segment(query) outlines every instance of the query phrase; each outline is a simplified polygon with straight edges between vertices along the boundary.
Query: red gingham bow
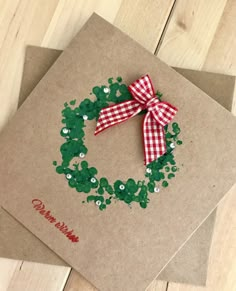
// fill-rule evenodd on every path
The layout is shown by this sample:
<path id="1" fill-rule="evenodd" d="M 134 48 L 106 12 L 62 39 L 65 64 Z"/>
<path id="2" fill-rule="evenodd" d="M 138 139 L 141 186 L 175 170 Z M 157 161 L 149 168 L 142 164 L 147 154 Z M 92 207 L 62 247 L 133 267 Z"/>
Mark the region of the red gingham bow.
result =
<path id="1" fill-rule="evenodd" d="M 147 108 L 147 112 L 143 121 L 143 134 L 144 142 L 145 164 L 146 165 L 157 159 L 159 157 L 165 154 L 166 150 L 166 146 L 164 128 L 174 117 L 178 109 L 166 102 L 160 102 L 155 95 L 152 83 L 149 75 L 146 75 L 137 80 L 128 87 L 128 88 L 134 99 L 113 105 L 112 105 L 101 110 L 95 131 L 95 135 L 108 128 L 114 125 L 122 122 L 136 115 L 143 110 Z"/>

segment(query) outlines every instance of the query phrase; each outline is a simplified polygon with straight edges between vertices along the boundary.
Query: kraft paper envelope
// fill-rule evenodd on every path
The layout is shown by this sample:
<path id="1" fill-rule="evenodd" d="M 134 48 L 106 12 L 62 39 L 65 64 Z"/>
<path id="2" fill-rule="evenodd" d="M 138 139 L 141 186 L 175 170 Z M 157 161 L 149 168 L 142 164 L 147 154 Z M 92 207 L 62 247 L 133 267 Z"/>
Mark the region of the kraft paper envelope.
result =
<path id="1" fill-rule="evenodd" d="M 94 14 L 85 26 L 49 71 L 27 100 L 2 134 L 0 146 L 2 151 L 0 175 L 2 190 L 5 195 L 3 206 L 37 236 L 98 288 L 104 290 L 142 290 L 158 275 L 168 262 L 213 210 L 224 195 L 234 183 L 235 171 L 235 120 L 229 113 L 200 90 L 115 28 Z M 105 211 L 100 211 L 95 203 L 82 203 L 88 194 L 78 193 L 68 186 L 64 176 L 56 174 L 52 161 L 56 160 L 60 161 L 60 147 L 64 139 L 60 136 L 62 103 L 76 98 L 78 104 L 90 94 L 92 87 L 104 85 L 109 77 L 122 75 L 124 83 L 128 84 L 147 72 L 152 76 L 154 87 L 162 92 L 165 100 L 175 104 L 179 110 L 175 120 L 181 127 L 181 138 L 184 144 L 175 148 L 175 159 L 180 168 L 174 179 L 169 181 L 169 187 L 161 189 L 159 194 L 150 194 L 150 201 L 147 208 L 143 209 L 136 203 L 130 208 L 121 201 L 113 202 Z M 95 137 L 93 136 L 96 120 L 86 121 L 85 134 L 89 150 L 85 159 L 96 167 L 110 181 L 115 181 L 118 174 L 121 181 L 126 181 L 132 172 L 135 180 L 142 180 L 145 172 L 142 160 L 140 124 L 142 116 L 138 116 Z M 50 213 L 40 212 L 40 199 Z M 68 226 L 66 231 L 62 232 L 63 221 Z M 81 162 L 82 170 L 88 166 Z M 67 112 L 70 107 L 65 104 Z"/>
<path id="2" fill-rule="evenodd" d="M 157 278 L 164 280 L 192 284 L 203 285 L 206 283 L 207 271 L 207 265 L 212 233 L 215 217 L 215 211 L 196 232 L 161 273 Z M 0 246 L 0 256 L 5 256 L 11 258 L 54 264 L 67 265 L 62 260 L 34 236 L 30 232 L 26 231 L 24 227 L 2 210 L 0 213 L 1 217 L 0 224 L 1 229 L 0 236 L 1 245 Z M 26 55 L 21 89 L 19 101 L 20 106 L 52 65 L 62 52 L 57 50 L 29 46 L 26 51 Z M 231 76 L 190 70 L 184 69 L 174 68 L 180 73 L 216 100 L 227 109 L 231 110 L 235 81 L 235 77 Z M 12 243 L 13 232 L 15 238 L 19 243 L 16 245 Z M 74 276 L 79 276 L 79 274 L 73 271 Z M 35 248 L 41 251 L 34 252 Z"/>

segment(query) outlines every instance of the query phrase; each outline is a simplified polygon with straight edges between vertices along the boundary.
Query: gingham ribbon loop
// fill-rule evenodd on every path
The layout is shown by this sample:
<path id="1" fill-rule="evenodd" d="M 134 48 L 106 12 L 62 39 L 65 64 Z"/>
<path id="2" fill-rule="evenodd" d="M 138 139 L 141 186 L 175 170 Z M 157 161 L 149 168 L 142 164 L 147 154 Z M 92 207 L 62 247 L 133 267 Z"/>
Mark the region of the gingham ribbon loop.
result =
<path id="1" fill-rule="evenodd" d="M 156 107 L 159 102 L 159 100 L 155 97 L 151 99 L 146 103 L 146 108 L 149 112 L 150 111 L 156 110 Z"/>
<path id="2" fill-rule="evenodd" d="M 166 153 L 166 147 L 164 126 L 171 122 L 177 112 L 177 108 L 166 102 L 160 102 L 155 95 L 152 83 L 150 77 L 147 75 L 142 77 L 130 85 L 128 88 L 134 99 L 107 107 L 101 110 L 95 131 L 95 135 L 114 125 L 122 122 L 136 115 L 144 109 L 148 111 L 145 116 L 143 123 L 144 152 L 145 154 L 145 166 Z"/>

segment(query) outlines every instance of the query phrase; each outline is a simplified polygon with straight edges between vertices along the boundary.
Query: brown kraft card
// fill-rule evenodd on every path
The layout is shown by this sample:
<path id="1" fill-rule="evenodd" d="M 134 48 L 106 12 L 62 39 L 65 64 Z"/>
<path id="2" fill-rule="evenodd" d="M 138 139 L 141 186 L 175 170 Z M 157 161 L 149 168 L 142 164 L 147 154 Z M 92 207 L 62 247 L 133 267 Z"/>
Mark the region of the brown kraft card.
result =
<path id="1" fill-rule="evenodd" d="M 210 246 L 215 217 L 215 211 L 209 217 L 171 261 L 157 278 L 167 281 L 172 281 L 191 284 L 205 285 L 207 276 L 207 266 Z M 61 259 L 21 225 L 3 210 L 0 211 L 1 216 L 0 225 L 1 230 L 0 235 L 0 256 L 5 257 L 46 263 L 49 264 L 56 264 L 67 265 Z M 52 49 L 29 46 L 26 51 L 25 63 L 19 102 L 19 107 L 42 78 L 61 53 L 61 51 Z M 216 100 L 227 109 L 231 110 L 235 81 L 235 77 L 233 76 L 190 70 L 186 69 L 174 68 L 180 73 Z M 13 232 L 17 241 L 22 243 L 12 245 Z M 74 270 L 74 276 L 79 276 Z M 37 248 L 37 252 L 33 251 Z"/>
<path id="2" fill-rule="evenodd" d="M 145 236 L 141 241 L 141 236 L 138 240 L 135 239 L 134 245 L 132 244 L 133 240 L 129 239 L 128 244 L 137 247 L 134 249 L 139 250 L 136 260 L 145 255 L 146 252 L 150 254 L 150 249 L 153 250 L 155 249 L 158 257 L 159 256 L 159 262 L 153 263 L 153 259 L 151 255 L 146 257 L 143 261 L 147 262 L 147 266 L 150 266 L 149 263 L 150 263 L 159 267 L 159 270 L 161 270 L 162 266 L 164 266 L 171 256 L 171 253 L 174 254 L 179 249 L 178 242 L 180 242 L 180 247 L 192 232 L 204 219 L 212 211 L 222 196 L 224 195 L 222 193 L 225 193 L 233 183 L 233 179 L 230 174 L 227 176 L 227 179 L 217 180 L 217 186 L 213 183 L 212 188 L 214 188 L 214 195 L 212 193 L 213 190 L 206 187 L 208 195 L 207 195 L 208 199 L 203 199 L 205 196 L 201 193 L 201 195 L 198 193 L 197 197 L 192 197 L 192 190 L 190 195 L 191 196 L 191 201 L 188 199 L 186 195 L 186 191 L 181 190 L 180 185 L 183 185 L 183 180 L 186 179 L 185 182 L 187 182 L 191 189 L 194 180 L 194 176 L 189 177 L 189 172 L 191 167 L 189 168 L 189 171 L 186 172 L 185 166 L 189 167 L 188 162 L 186 162 L 186 155 L 189 155 L 189 149 L 186 149 L 186 143 L 189 140 L 189 136 L 194 140 L 192 140 L 192 144 L 195 141 L 196 135 L 198 136 L 199 133 L 193 134 L 193 132 L 189 130 L 191 124 L 192 128 L 196 130 L 196 125 L 191 122 L 191 119 L 188 121 L 188 125 L 184 124 L 183 128 L 181 127 L 181 135 L 185 136 L 182 139 L 185 140 L 183 146 L 179 147 L 176 150 L 176 159 L 181 157 L 181 161 L 185 161 L 185 164 L 181 170 L 179 170 L 178 175 L 173 183 L 174 183 L 174 188 L 181 192 L 181 195 L 180 195 L 174 205 L 172 205 L 172 210 L 178 211 L 173 213 L 173 215 L 170 215 L 170 212 L 168 216 L 166 213 L 163 213 L 163 209 L 167 206 L 166 203 L 170 203 L 172 197 L 178 194 L 174 194 L 176 192 L 172 189 L 172 182 L 170 183 L 169 188 L 163 189 L 160 194 L 158 194 L 156 201 L 152 199 L 146 209 L 141 211 L 145 211 L 141 213 L 139 212 L 141 210 L 135 206 L 128 210 L 128 208 L 123 208 L 122 204 L 119 203 L 114 204 L 114 210 L 112 212 L 107 208 L 104 212 L 98 212 L 96 207 L 90 208 L 90 205 L 86 204 L 77 206 L 80 209 L 82 214 L 77 214 L 85 222 L 84 218 L 86 215 L 96 215 L 96 221 L 97 219 L 101 221 L 106 221 L 102 219 L 105 219 L 109 212 L 109 216 L 112 216 L 114 219 L 113 212 L 123 214 L 119 218 L 116 225 L 123 235 L 133 239 L 135 231 L 132 233 L 126 229 L 131 227 L 130 224 L 128 226 L 127 225 L 120 226 L 119 221 L 123 221 L 125 217 L 128 217 L 127 214 L 129 210 L 129 213 L 132 213 L 131 220 L 129 221 L 132 225 L 133 218 L 138 219 L 142 217 L 144 221 L 148 221 L 152 225 L 153 218 L 158 218 L 155 225 L 159 226 L 159 230 L 155 229 L 155 235 L 152 234 L 152 227 L 149 228 L 149 236 Z M 97 23 L 97 27 L 100 27 L 103 30 L 104 29 L 111 36 L 112 33 L 113 39 L 119 38 L 118 43 L 125 44 L 125 42 L 130 42 L 130 45 L 134 50 L 134 53 L 139 54 L 136 51 L 139 51 L 144 56 L 144 60 L 139 60 L 137 62 L 140 71 L 141 69 L 143 75 L 144 72 L 143 61 L 146 60 L 145 63 L 147 68 L 146 69 L 152 77 L 154 85 L 159 83 L 158 89 L 164 92 L 164 96 L 166 96 L 166 100 L 174 103 L 174 100 L 178 103 L 175 104 L 179 108 L 178 116 L 176 118 L 179 123 L 184 123 L 185 118 L 187 118 L 188 114 L 185 114 L 185 117 L 182 117 L 181 110 L 186 113 L 185 108 L 187 106 L 182 99 L 187 99 L 190 98 L 190 104 L 194 105 L 194 103 L 198 97 L 203 104 L 199 104 L 198 107 L 204 106 L 209 107 L 209 113 L 213 111 L 214 113 L 211 113 L 210 116 L 217 114 L 217 121 L 221 117 L 223 123 L 227 119 L 227 125 L 230 132 L 230 128 L 234 124 L 233 118 L 218 105 L 210 100 L 207 96 L 195 87 L 185 80 L 179 77 L 179 75 L 167 67 L 164 64 L 150 56 L 152 56 L 141 48 L 137 44 L 131 41 L 128 38 L 94 15 L 93 17 L 87 25 L 78 36 L 77 38 L 81 40 L 77 42 L 82 45 L 81 50 L 78 50 L 77 54 L 81 62 L 82 59 L 79 54 L 83 52 L 83 42 L 86 43 L 86 37 L 82 38 L 85 35 L 85 32 L 89 34 L 91 33 L 92 38 L 96 39 L 97 35 L 93 35 L 94 29 L 92 29 L 93 26 L 93 22 Z M 10 128 L 14 122 L 16 122 L 16 119 L 18 124 L 20 123 L 19 116 L 21 116 L 27 108 L 27 104 L 31 104 L 31 102 L 36 102 L 36 97 L 33 97 L 41 92 L 47 98 L 45 91 L 48 93 L 48 90 L 51 91 L 48 88 L 53 88 L 56 92 L 52 94 L 58 93 L 58 90 L 56 90 L 56 87 L 52 86 L 53 83 L 55 83 L 62 90 L 59 92 L 58 97 L 60 101 L 60 98 L 67 100 L 63 95 L 66 91 L 70 93 L 72 89 L 73 92 L 76 92 L 78 89 L 77 87 L 73 91 L 71 86 L 71 82 L 64 78 L 63 81 L 61 80 L 61 84 L 63 83 L 63 86 L 58 83 L 59 77 L 60 75 L 54 72 L 60 71 L 59 66 L 62 66 L 62 62 L 64 66 L 66 63 L 65 58 L 69 61 L 73 58 L 72 55 L 76 50 L 76 38 L 67 51 L 63 54 L 39 85 L 31 95 L 30 101 L 26 101 L 23 107 L 8 127 L 8 131 L 5 131 L 2 136 L 3 137 L 3 142 L 0 144 L 3 145 L 4 150 L 4 137 L 8 136 L 7 132 L 10 130 L 15 130 L 15 127 Z M 45 224 L 44 229 L 35 227 L 35 222 L 33 227 L 30 224 L 32 223 L 32 220 L 34 220 L 33 216 L 32 217 L 31 223 L 27 222 L 25 218 L 27 215 L 34 213 L 27 209 L 26 213 L 15 211 L 17 209 L 17 205 L 13 206 L 11 203 L 8 203 L 7 199 L 4 203 L 10 212 L 14 213 L 14 216 L 19 219 L 37 235 L 50 246 L 52 249 L 59 253 L 62 256 L 70 263 L 70 255 L 69 255 L 67 246 L 63 247 L 64 243 L 55 243 L 55 240 L 51 239 L 54 237 L 58 237 L 58 241 L 62 241 L 61 238 L 58 234 L 53 232 L 53 234 L 48 235 L 48 227 Z M 67 204 L 71 206 L 69 216 L 65 215 L 68 214 L 67 211 L 62 207 L 60 208 L 60 205 L 62 206 L 59 201 L 55 201 L 50 205 L 56 206 L 56 213 L 62 213 L 63 217 L 68 217 L 68 220 L 73 223 L 73 206 L 75 205 L 68 200 L 72 200 L 67 196 L 68 201 L 64 200 L 63 205 Z M 122 67 L 124 71 L 123 78 L 129 80 L 126 82 L 129 84 L 138 77 L 138 73 L 131 73 L 131 69 L 126 66 L 131 60 L 122 63 Z M 104 286 L 104 288 L 108 288 L 106 286 L 112 286 L 114 291 L 116 287 L 119 291 L 121 288 L 120 284 L 116 285 L 114 280 L 107 285 L 107 282 L 104 283 L 104 280 L 101 281 L 98 271 L 97 276 L 94 275 L 96 280 L 93 283 L 100 288 Z M 86 257 L 86 248 L 83 251 L 78 247 L 77 248 L 73 246 L 77 244 L 78 245 L 82 242 L 79 238 L 79 242 L 73 245 L 68 246 L 70 250 L 77 250 L 75 251 L 73 258 L 80 253 L 80 258 Z M 90 279 L 88 275 L 90 274 L 88 270 L 96 266 L 86 266 L 83 269 L 81 264 L 77 267 L 75 260 L 71 260 L 72 267 L 73 265 L 77 268 L 82 268 L 81 271 L 87 278 Z M 112 136 L 112 141 L 120 136 L 125 137 L 124 133 L 121 132 L 119 134 L 116 129 L 109 130 L 109 137 Z M 198 173 L 197 176 L 203 184 L 202 185 L 208 185 L 209 179 L 215 181 L 215 175 L 212 176 L 212 170 L 211 173 L 208 173 L 208 180 L 203 183 L 202 179 L 202 174 L 201 175 Z M 92 160 L 96 161 L 96 164 L 99 164 L 99 169 L 104 169 L 105 172 L 105 161 L 101 162 L 102 159 L 96 159 L 96 156 L 91 156 Z M 206 161 L 210 160 L 211 165 L 214 165 L 215 160 L 213 163 L 212 159 L 210 160 L 209 155 L 209 150 L 207 152 L 206 147 L 204 147 L 204 152 L 202 154 L 204 158 L 206 158 Z M 209 114 L 205 117 L 202 117 L 208 120 L 214 133 L 217 129 L 217 124 L 214 123 L 214 127 L 211 118 L 209 117 Z M 140 242 L 141 244 L 149 242 L 150 243 L 150 249 L 145 251 L 143 250 L 140 252 Z M 114 237 L 117 230 L 117 228 L 114 229 L 107 226 L 102 226 L 110 230 L 109 236 L 107 238 L 109 240 L 111 234 L 111 237 Z M 211 153 L 215 154 L 216 152 L 220 151 L 219 145 L 223 146 L 222 143 L 218 143 L 212 147 Z M 134 259 L 132 255 L 133 252 L 125 252 L 122 248 L 120 249 L 122 255 L 123 252 L 126 253 L 125 260 L 126 263 L 128 259 L 129 263 L 131 263 L 128 258 L 132 257 Z M 115 278 L 119 278 L 120 271 L 122 273 L 121 269 L 119 269 L 119 259 L 115 265 L 117 266 L 116 272 L 114 272 Z M 136 122 L 132 120 L 129 121 L 129 127 L 140 128 L 137 126 L 138 117 L 135 118 Z M 172 216 L 176 218 L 176 213 L 179 217 L 179 222 L 181 221 L 181 226 L 179 230 Z M 143 272 L 141 277 L 143 277 L 142 283 L 138 283 L 137 286 L 140 286 L 140 284 L 145 283 L 145 278 L 150 278 L 150 273 L 145 274 Z M 221 138 L 219 136 L 224 135 L 224 138 L 231 138 L 227 137 L 227 133 L 221 133 L 215 137 L 215 141 L 221 141 Z M 139 236 L 141 234 L 140 231 L 142 231 L 144 235 L 145 233 L 144 227 L 145 224 L 144 222 L 141 223 L 141 229 L 138 227 L 139 231 L 137 232 Z M 61 189 L 63 190 L 63 186 L 59 187 L 57 178 L 53 178 L 57 182 L 56 185 L 54 184 L 55 189 L 57 189 L 59 194 Z M 100 77 L 98 77 L 97 73 L 93 72 L 92 75 L 96 74 L 93 76 L 94 83 L 97 84 Z M 86 55 L 88 53 L 89 59 L 94 60 L 94 64 L 96 64 L 96 60 L 89 54 L 89 46 L 87 47 Z M 91 132 L 92 137 L 92 129 L 89 129 L 89 126 L 86 126 L 86 137 L 90 136 L 89 132 Z M 192 110 L 192 114 L 196 114 L 197 117 L 199 113 L 199 108 L 194 108 Z M 188 216 L 185 216 L 186 219 L 184 221 L 182 212 L 180 211 L 180 205 L 182 205 L 182 211 L 184 209 L 185 214 Z M 154 68 L 156 66 L 156 70 L 158 66 L 159 77 L 155 77 Z M 87 76 L 88 73 L 87 71 L 89 68 L 84 69 L 86 73 L 84 74 L 81 70 L 81 80 L 83 76 Z M 228 165 L 234 170 L 233 166 L 234 159 L 231 159 Z M 131 166 L 133 164 L 138 156 L 141 156 L 141 152 L 137 152 L 137 155 L 135 156 L 135 160 L 132 160 Z M 163 224 L 166 225 L 167 222 L 172 222 L 170 225 L 168 224 L 168 233 L 167 229 L 163 228 Z M 95 55 L 99 57 L 99 52 L 103 57 L 102 50 L 97 50 Z M 124 124 L 116 127 L 119 128 L 120 131 L 122 128 L 126 128 L 127 131 L 127 126 Z M 33 194 L 22 194 L 22 198 L 25 197 L 25 201 L 27 201 L 27 197 Z M 129 74 L 137 74 L 132 80 L 129 80 Z M 85 227 L 83 227 L 83 223 L 80 227 L 73 227 L 75 229 L 80 229 L 81 232 L 83 228 L 84 231 Z M 78 84 L 83 84 L 83 87 L 86 87 L 85 79 L 84 82 L 78 80 Z M 198 155 L 194 156 L 194 159 L 191 160 L 191 165 L 194 166 L 195 160 Z M 50 195 L 45 197 L 49 204 L 51 200 Z M 69 80 L 71 78 L 74 79 L 74 73 L 72 75 L 66 75 Z M 37 220 L 40 226 L 45 221 L 40 219 Z M 167 75 L 170 74 L 171 78 L 168 77 L 169 81 L 171 79 L 171 85 L 170 82 L 166 82 Z M 87 259 L 89 260 L 89 256 L 92 262 L 93 257 L 90 257 L 91 254 L 87 253 Z M 198 205 L 197 209 L 191 204 L 195 201 L 197 204 L 195 206 Z M 169 240 L 169 247 L 166 240 L 167 237 L 172 238 L 172 240 Z M 181 84 L 182 94 L 179 93 L 178 89 Z M 47 88 L 47 90 L 40 91 L 40 87 Z M 171 92 L 175 93 L 175 99 L 171 96 Z M 228 156 L 225 155 L 225 152 L 223 151 L 222 155 L 227 159 Z M 183 222 L 185 224 L 187 220 L 186 228 L 183 229 Z M 229 154 L 230 152 L 231 145 L 228 145 L 229 148 L 227 152 Z M 129 140 L 129 147 L 132 146 L 132 141 Z M 3 184 L 8 189 L 9 186 L 8 183 Z M 187 138 L 184 132 L 187 131 L 189 135 Z M 209 145 L 212 146 L 211 140 L 208 140 L 208 137 L 206 139 L 210 143 Z M 125 144 L 125 151 L 129 150 L 127 147 L 128 145 Z M 226 191 L 219 193 L 219 188 Z M 50 169 L 47 169 L 49 176 L 51 175 Z M 224 168 L 222 172 L 223 177 L 226 169 Z M 120 56 L 121 61 L 124 58 L 123 54 Z M 133 133 L 137 140 L 137 133 L 135 132 Z M 140 174 L 138 170 L 137 177 L 141 176 L 141 171 Z M 46 108 L 53 106 L 48 103 Z M 99 70 L 100 73 L 104 74 L 100 67 Z M 56 99 L 56 103 L 54 105 L 55 108 L 57 108 L 56 103 L 59 101 Z M 199 125 L 199 121 L 201 125 L 202 120 L 201 121 L 198 120 L 196 122 Z M 50 123 L 47 124 L 47 128 L 50 129 Z M 50 141 L 52 138 L 51 136 L 48 136 L 48 140 Z M 137 170 L 139 167 L 143 167 L 139 162 Z M 127 170 L 122 168 L 122 174 Z M 113 251 L 109 253 L 116 257 Z M 54 78 L 50 79 L 53 71 Z M 89 148 L 93 148 L 92 143 L 91 146 L 89 142 Z M 115 173 L 108 173 L 112 177 Z M 160 235 L 160 228 L 164 232 Z M 99 138 L 102 140 L 102 135 L 104 136 L 105 133 L 101 135 Z M 56 139 L 55 136 L 52 144 L 53 145 Z M 184 154 L 178 154 L 178 152 L 185 152 Z M 70 69 L 72 73 L 73 67 L 72 65 Z M 196 153 L 197 150 L 194 148 L 193 152 Z M 8 165 L 12 171 L 10 162 Z M 47 188 L 46 184 L 43 184 L 46 190 Z M 40 194 L 42 199 L 44 197 L 43 194 Z M 196 98 L 190 97 L 187 96 L 192 95 Z M 52 117 L 48 116 L 50 122 Z M 40 123 L 40 127 L 38 129 L 44 126 Z M 4 175 L 1 175 L 1 179 L 5 177 Z M 68 190 L 68 185 L 66 191 L 69 192 L 71 189 Z M 106 49 L 109 51 L 109 44 Z M 115 61 L 114 65 L 116 68 L 117 65 Z M 102 57 L 102 60 L 105 61 L 107 60 Z M 29 122 L 25 128 L 29 127 Z M 170 228 L 174 232 L 170 233 Z M 153 242 L 156 242 L 155 246 L 153 246 Z M 66 71 L 63 71 L 63 67 L 61 73 L 66 72 Z M 217 171 L 214 171 L 217 177 Z M 186 177 L 183 177 L 183 171 Z M 77 196 L 75 199 L 80 200 Z M 102 258 L 101 261 L 105 260 L 105 258 Z M 147 267 L 148 270 L 153 268 Z M 180 99 L 180 95 L 182 95 L 182 99 Z M 42 130 L 38 130 L 42 134 Z M 8 141 L 12 138 L 8 137 Z M 20 151 L 22 155 L 24 151 Z M 89 152 L 85 159 L 88 156 L 89 159 Z M 99 38 L 102 35 L 98 34 Z M 233 134 L 233 130 L 232 131 L 231 139 Z M 14 167 L 15 172 L 17 167 Z M 154 275 L 155 271 L 154 272 L 150 270 Z M 152 237 L 152 244 L 150 238 Z M 163 245 L 164 240 L 166 243 Z M 149 61 L 149 58 L 153 59 Z M 5 159 L 7 155 L 4 155 Z M 27 193 L 27 187 L 25 188 Z M 182 200 L 184 196 L 185 200 Z M 192 211 L 190 213 L 190 207 Z M 159 210 L 157 212 L 154 209 Z M 165 218 L 165 220 L 159 218 Z M 108 257 L 104 254 L 104 257 Z M 82 259 L 82 262 L 86 262 Z M 135 260 L 132 262 L 135 264 Z M 56 78 L 54 82 L 53 79 Z M 50 86 L 45 86 L 50 84 Z M 34 111 L 36 107 L 34 106 Z M 97 138 L 95 139 L 97 143 Z M 204 173 L 204 168 L 202 172 Z M 188 207 L 186 207 L 186 202 Z M 58 209 L 56 205 L 58 204 Z M 115 219 L 112 224 L 114 224 Z M 175 239 L 173 240 L 173 235 Z M 160 252 L 160 250 L 165 250 Z M 134 282 L 139 282 L 139 280 Z M 168 74 L 165 72 L 168 71 Z M 128 172 L 125 173 L 128 175 Z M 198 199 L 196 202 L 195 199 Z M 74 217 L 77 216 L 74 214 Z M 157 233 L 159 236 L 156 236 Z M 139 241 L 139 244 L 136 242 Z M 149 279 L 146 279 L 148 282 Z M 60 62 L 60 60 L 64 60 Z M 108 70 L 106 66 L 106 70 Z M 77 73 L 77 69 L 75 71 Z M 187 91 L 189 91 L 187 95 Z M 52 116 L 54 113 L 52 112 Z M 210 138 L 212 133 L 210 134 Z M 133 147 L 135 144 L 133 143 Z M 203 193 L 207 194 L 203 191 Z M 138 268 L 136 271 L 140 269 Z M 70 65 L 72 64 L 69 62 Z M 112 207 L 110 206 L 109 209 Z M 88 244 L 89 240 L 87 241 Z M 57 70 L 55 69 L 57 67 Z M 80 101 L 80 99 L 77 98 Z M 182 129 L 185 128 L 185 130 Z M 121 145 L 118 146 L 121 147 Z M 184 201 L 185 203 L 182 203 Z"/>

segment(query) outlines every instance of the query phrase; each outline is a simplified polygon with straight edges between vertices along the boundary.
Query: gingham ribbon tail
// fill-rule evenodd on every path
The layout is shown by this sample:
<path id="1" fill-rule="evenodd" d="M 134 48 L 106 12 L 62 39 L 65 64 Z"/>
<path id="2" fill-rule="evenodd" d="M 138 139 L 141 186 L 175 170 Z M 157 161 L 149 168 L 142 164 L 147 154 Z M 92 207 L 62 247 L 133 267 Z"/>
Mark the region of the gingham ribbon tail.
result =
<path id="1" fill-rule="evenodd" d="M 166 102 L 160 102 L 155 94 L 151 80 L 148 74 L 137 80 L 128 87 L 129 90 L 132 95 L 133 99 L 107 107 L 101 110 L 95 131 L 95 135 L 116 124 L 123 122 L 136 115 L 143 110 L 148 109 L 143 121 L 143 136 L 144 144 L 145 166 L 166 153 L 166 146 L 164 126 L 171 122 L 177 112 L 177 108 Z"/>

